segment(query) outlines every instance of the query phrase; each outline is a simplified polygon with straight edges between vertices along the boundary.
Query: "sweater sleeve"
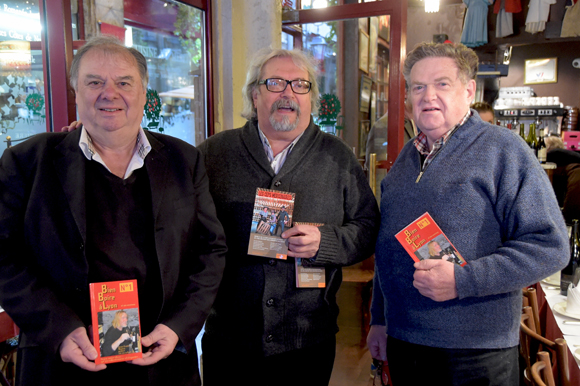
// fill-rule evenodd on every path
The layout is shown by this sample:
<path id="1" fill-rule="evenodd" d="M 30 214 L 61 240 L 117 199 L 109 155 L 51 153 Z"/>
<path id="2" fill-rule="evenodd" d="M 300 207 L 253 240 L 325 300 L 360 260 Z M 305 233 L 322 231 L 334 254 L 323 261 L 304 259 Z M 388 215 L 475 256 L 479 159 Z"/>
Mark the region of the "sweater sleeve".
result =
<path id="1" fill-rule="evenodd" d="M 320 247 L 315 259 L 316 264 L 344 266 L 355 264 L 369 257 L 373 254 L 380 222 L 380 215 L 376 200 L 365 177 L 362 169 L 358 163 L 354 164 L 356 160 L 352 156 L 353 162 L 350 166 L 348 181 L 344 189 L 343 225 L 337 226 L 328 224 L 320 227 L 321 238 Z"/>
<path id="2" fill-rule="evenodd" d="M 567 230 L 551 185 L 547 176 L 531 152 L 521 146 L 518 150 L 512 147 L 511 155 L 499 158 L 495 167 L 490 169 L 496 185 L 496 192 L 493 196 L 495 217 L 499 223 L 502 235 L 502 243 L 491 253 L 471 261 L 464 268 L 455 268 L 456 287 L 460 298 L 485 296 L 515 291 L 525 286 L 535 283 L 561 269 L 567 264 L 569 253 Z M 485 235 L 477 235 L 481 240 L 485 239 Z"/>

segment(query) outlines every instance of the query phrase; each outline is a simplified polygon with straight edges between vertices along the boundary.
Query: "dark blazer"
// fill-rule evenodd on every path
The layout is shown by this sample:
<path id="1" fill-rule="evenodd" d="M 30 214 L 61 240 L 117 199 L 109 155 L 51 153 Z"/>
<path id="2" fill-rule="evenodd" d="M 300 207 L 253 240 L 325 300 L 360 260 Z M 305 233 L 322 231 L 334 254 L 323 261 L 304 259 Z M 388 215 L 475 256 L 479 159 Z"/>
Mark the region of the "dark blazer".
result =
<path id="1" fill-rule="evenodd" d="M 80 129 L 70 133 L 54 133 L 40 134 L 25 142 L 6 150 L 0 160 L 0 304 L 20 328 L 19 367 L 23 380 L 31 370 L 45 368 L 47 361 L 60 360 L 58 349 L 65 337 L 77 327 L 90 325 L 90 310 L 88 280 L 88 265 L 85 254 L 86 227 L 85 202 L 85 159 L 79 147 Z M 208 189 L 208 180 L 199 151 L 179 139 L 155 133 L 146 132 L 152 148 L 145 160 L 145 166 L 150 180 L 156 251 L 161 275 L 162 309 L 157 323 L 163 323 L 177 333 L 180 339 L 178 346 L 187 351 L 197 371 L 195 339 L 201 329 L 216 295 L 224 267 L 226 247 L 223 229 L 216 216 L 214 205 Z"/>

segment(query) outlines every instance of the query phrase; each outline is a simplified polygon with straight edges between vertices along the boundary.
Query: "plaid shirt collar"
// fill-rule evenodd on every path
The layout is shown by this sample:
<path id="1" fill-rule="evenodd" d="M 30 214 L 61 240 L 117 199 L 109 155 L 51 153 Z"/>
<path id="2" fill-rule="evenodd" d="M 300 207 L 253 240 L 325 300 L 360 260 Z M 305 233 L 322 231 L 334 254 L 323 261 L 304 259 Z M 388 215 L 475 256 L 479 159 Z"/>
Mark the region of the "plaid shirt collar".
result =
<path id="1" fill-rule="evenodd" d="M 426 135 L 422 132 L 420 132 L 414 141 L 414 145 L 420 153 L 422 155 L 426 157 L 423 167 L 427 166 L 438 152 L 444 145 L 452 134 L 470 118 L 471 114 L 471 110 L 469 110 L 459 123 L 447 132 L 440 138 L 434 142 L 431 150 L 429 150 L 428 142 Z"/>

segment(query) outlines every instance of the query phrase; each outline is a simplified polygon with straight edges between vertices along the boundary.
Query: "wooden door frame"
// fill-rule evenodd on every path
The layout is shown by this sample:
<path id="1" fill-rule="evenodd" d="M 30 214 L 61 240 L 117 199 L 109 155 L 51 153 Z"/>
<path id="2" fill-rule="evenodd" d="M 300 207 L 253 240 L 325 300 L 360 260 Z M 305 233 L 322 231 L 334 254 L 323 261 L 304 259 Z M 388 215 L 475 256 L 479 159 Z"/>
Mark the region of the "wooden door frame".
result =
<path id="1" fill-rule="evenodd" d="M 402 71 L 406 54 L 406 37 L 408 0 L 384 0 L 380 1 L 333 6 L 322 9 L 314 9 L 290 11 L 292 20 L 282 20 L 283 27 L 291 25 L 333 21 L 365 17 L 389 15 L 391 24 L 390 33 L 389 69 L 388 128 L 397 127 L 397 130 L 388 130 L 387 161 L 387 171 L 391 168 L 404 144 L 404 110 L 405 82 Z"/>

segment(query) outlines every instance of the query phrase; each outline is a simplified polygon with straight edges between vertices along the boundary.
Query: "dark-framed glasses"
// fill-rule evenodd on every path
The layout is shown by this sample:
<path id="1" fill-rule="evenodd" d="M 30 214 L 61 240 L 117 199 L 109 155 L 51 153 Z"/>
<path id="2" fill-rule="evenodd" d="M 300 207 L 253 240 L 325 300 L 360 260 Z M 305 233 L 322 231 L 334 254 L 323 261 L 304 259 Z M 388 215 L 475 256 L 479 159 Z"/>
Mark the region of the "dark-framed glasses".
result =
<path id="1" fill-rule="evenodd" d="M 267 90 L 271 92 L 278 93 L 284 92 L 288 85 L 290 85 L 293 92 L 297 94 L 306 94 L 310 91 L 312 82 L 305 80 L 288 80 L 276 78 L 268 78 L 258 82 L 259 85 L 266 85 Z"/>

